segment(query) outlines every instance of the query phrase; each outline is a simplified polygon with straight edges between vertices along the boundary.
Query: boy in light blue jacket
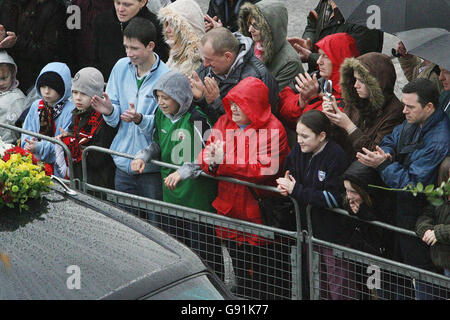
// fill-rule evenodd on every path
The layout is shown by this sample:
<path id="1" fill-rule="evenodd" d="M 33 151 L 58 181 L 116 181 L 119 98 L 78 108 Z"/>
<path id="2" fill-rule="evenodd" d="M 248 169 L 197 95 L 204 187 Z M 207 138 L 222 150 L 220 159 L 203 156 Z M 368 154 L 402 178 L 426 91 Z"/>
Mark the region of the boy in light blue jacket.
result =
<path id="1" fill-rule="evenodd" d="M 156 30 L 153 24 L 148 20 L 137 17 L 131 20 L 124 31 L 124 45 L 127 55 L 116 63 L 111 73 L 103 98 L 94 95 L 92 105 L 97 112 L 102 113 L 107 124 L 112 127 L 118 127 L 118 131 L 109 149 L 132 155 L 151 144 L 152 140 L 151 134 L 154 124 L 154 115 L 158 105 L 153 95 L 153 86 L 163 74 L 170 70 L 160 59 L 157 54 L 153 52 L 155 46 Z M 120 191 L 154 199 L 162 200 L 162 190 L 160 170 L 157 166 L 151 165 L 147 166 L 142 174 L 133 172 L 130 167 L 131 159 L 117 156 L 113 156 L 116 167 L 115 184 L 115 189 Z"/>
<path id="2" fill-rule="evenodd" d="M 46 65 L 41 71 L 36 81 L 35 87 L 40 99 L 33 102 L 23 124 L 23 129 L 51 137 L 55 137 L 61 133 L 60 128 L 67 131 L 71 121 L 74 106 L 72 102 L 68 100 L 71 95 L 71 74 L 70 70 L 66 64 L 58 62 L 53 62 Z M 57 152 L 55 150 L 55 145 L 49 141 L 37 139 L 32 136 L 21 134 L 21 147 L 33 153 L 38 159 L 54 166 L 54 174 L 60 177 L 64 177 L 63 169 L 59 170 L 59 163 L 64 166 L 64 155 L 60 154 L 62 149 Z"/>

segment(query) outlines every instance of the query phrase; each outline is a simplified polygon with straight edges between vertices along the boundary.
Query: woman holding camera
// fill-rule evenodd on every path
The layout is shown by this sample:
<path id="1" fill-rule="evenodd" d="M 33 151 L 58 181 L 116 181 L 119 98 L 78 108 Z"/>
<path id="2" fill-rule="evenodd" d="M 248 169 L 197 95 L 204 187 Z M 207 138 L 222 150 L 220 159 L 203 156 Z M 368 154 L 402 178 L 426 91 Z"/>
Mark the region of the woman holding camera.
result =
<path id="1" fill-rule="evenodd" d="M 403 106 L 394 93 L 396 74 L 394 66 L 389 57 L 381 53 L 371 52 L 356 58 L 349 58 L 344 61 L 340 70 L 340 83 L 344 105 L 343 111 L 339 110 L 335 99 L 323 101 L 323 111 L 332 123 L 345 130 L 344 135 L 346 139 L 344 145 L 349 147 L 347 151 L 348 155 L 354 158 L 356 152 L 360 152 L 363 147 L 372 151 L 380 143 L 384 136 L 392 132 L 392 130 L 404 120 Z"/>

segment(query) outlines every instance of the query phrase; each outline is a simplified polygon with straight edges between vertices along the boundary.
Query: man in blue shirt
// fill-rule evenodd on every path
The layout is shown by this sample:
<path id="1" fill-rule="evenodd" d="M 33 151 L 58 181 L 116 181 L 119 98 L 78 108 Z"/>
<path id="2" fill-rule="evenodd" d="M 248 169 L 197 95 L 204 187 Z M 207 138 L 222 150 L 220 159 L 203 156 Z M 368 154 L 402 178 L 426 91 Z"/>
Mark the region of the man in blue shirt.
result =
<path id="1" fill-rule="evenodd" d="M 415 185 L 420 182 L 425 186 L 432 184 L 436 185 L 436 180 L 439 166 L 449 153 L 450 131 L 450 121 L 439 104 L 439 94 L 434 83 L 428 79 L 418 78 L 406 85 L 403 89 L 402 101 L 404 105 L 403 113 L 407 119 L 400 125 L 394 128 L 392 133 L 384 137 L 379 147 L 374 152 L 363 148 L 364 153 L 357 153 L 357 157 L 360 162 L 366 165 L 377 169 L 387 187 L 400 189 L 410 184 Z M 420 268 L 435 271 L 431 261 L 428 247 L 418 238 L 398 234 L 397 240 L 401 262 Z M 415 231 L 415 223 L 427 204 L 426 198 L 422 195 L 414 196 L 409 192 L 397 192 L 397 209 L 396 222 L 399 227 Z M 422 299 L 430 298 L 429 293 L 429 288 L 419 290 L 417 298 Z M 416 288 L 424 288 L 417 280 Z"/>
<path id="2" fill-rule="evenodd" d="M 153 96 L 152 90 L 154 85 L 163 74 L 169 71 L 168 67 L 162 62 L 154 51 L 156 35 L 155 26 L 148 20 L 137 17 L 132 19 L 124 31 L 124 46 L 126 50 L 127 57 L 119 60 L 113 68 L 103 98 L 96 96 L 92 98 L 92 105 L 97 112 L 102 113 L 107 124 L 113 127 L 118 127 L 118 132 L 109 149 L 132 155 L 148 146 L 152 141 L 151 133 L 154 123 L 154 114 L 158 105 L 157 101 Z M 138 174 L 132 171 L 130 165 L 132 159 L 117 156 L 113 156 L 116 167 L 115 184 L 116 190 L 154 199 L 162 200 L 162 187 L 159 167 L 152 165 L 147 166 L 142 174 Z"/>

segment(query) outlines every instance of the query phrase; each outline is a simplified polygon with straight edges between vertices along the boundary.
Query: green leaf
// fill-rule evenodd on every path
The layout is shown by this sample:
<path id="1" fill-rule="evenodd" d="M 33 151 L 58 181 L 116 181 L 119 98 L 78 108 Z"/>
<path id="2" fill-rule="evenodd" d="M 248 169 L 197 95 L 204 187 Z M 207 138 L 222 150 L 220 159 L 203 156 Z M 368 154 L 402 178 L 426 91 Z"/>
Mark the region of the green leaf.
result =
<path id="1" fill-rule="evenodd" d="M 418 184 L 417 182 L 417 187 L 416 187 L 418 192 L 422 192 L 424 189 L 423 185 L 420 181 Z"/>
<path id="2" fill-rule="evenodd" d="M 428 193 L 433 191 L 434 187 L 434 185 L 432 184 L 427 186 L 426 186 L 424 190 L 425 193 Z"/>
<path id="3" fill-rule="evenodd" d="M 434 206 L 438 207 L 444 204 L 444 200 L 441 198 L 429 198 L 428 201 Z"/>

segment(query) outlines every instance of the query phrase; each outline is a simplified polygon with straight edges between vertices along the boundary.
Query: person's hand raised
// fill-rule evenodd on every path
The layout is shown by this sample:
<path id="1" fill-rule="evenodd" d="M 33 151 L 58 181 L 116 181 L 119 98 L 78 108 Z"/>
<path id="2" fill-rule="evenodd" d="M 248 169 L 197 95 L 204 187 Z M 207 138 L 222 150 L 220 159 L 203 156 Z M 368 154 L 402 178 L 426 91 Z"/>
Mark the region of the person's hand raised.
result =
<path id="1" fill-rule="evenodd" d="M 207 14 L 204 16 L 204 20 L 205 30 L 207 32 L 214 28 L 220 27 L 224 26 L 223 25 L 221 21 L 217 16 L 211 17 Z"/>
<path id="2" fill-rule="evenodd" d="M 299 106 L 303 109 L 306 105 L 314 96 L 318 95 L 319 85 L 316 74 L 314 74 L 312 78 L 308 73 L 303 74 L 299 73 L 295 78 L 296 83 L 295 86 L 296 89 L 299 93 Z"/>
<path id="3" fill-rule="evenodd" d="M 138 113 L 136 110 L 134 103 L 129 103 L 129 109 L 128 109 L 123 113 L 121 114 L 120 119 L 126 122 L 132 122 L 136 123 L 136 124 L 140 122 L 142 118 L 142 114 Z"/>
<path id="4" fill-rule="evenodd" d="M 208 104 L 210 104 L 220 97 L 220 90 L 216 81 L 214 78 L 207 77 L 206 76 L 204 80 L 205 84 L 205 99 Z"/>
<path id="5" fill-rule="evenodd" d="M 91 100 L 91 105 L 95 111 L 96 111 L 104 115 L 110 115 L 113 111 L 113 106 L 110 100 L 108 95 L 104 92 L 103 94 L 103 98 L 99 97 L 96 94 Z"/>
<path id="6" fill-rule="evenodd" d="M 193 94 L 194 99 L 198 100 L 202 98 L 204 93 L 206 89 L 202 81 L 199 77 L 197 73 L 194 70 L 192 73 L 192 76 L 189 78 Z"/>

